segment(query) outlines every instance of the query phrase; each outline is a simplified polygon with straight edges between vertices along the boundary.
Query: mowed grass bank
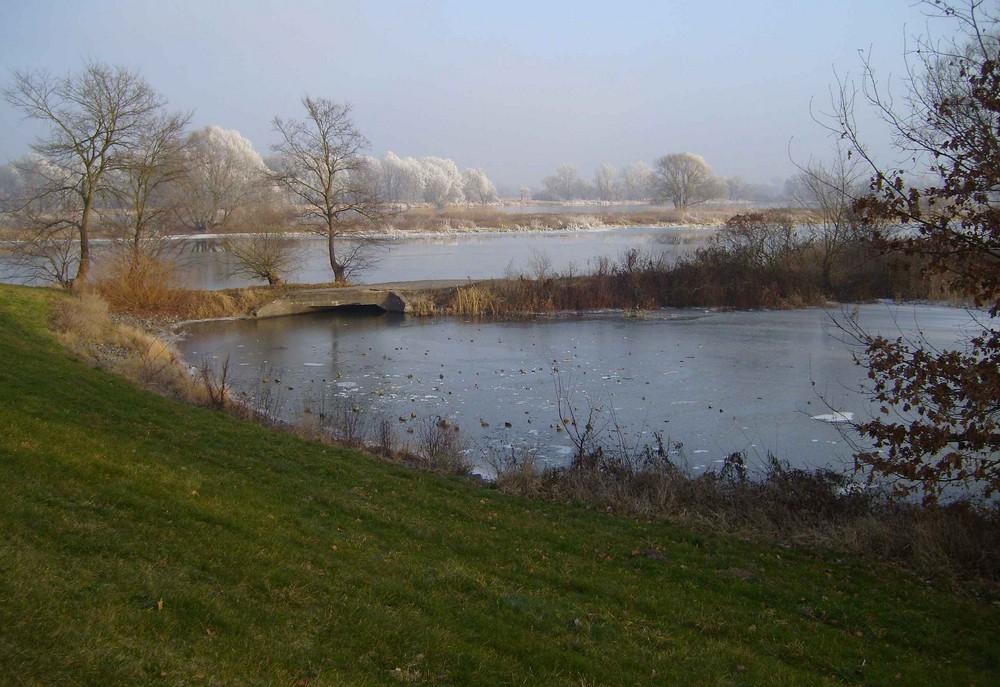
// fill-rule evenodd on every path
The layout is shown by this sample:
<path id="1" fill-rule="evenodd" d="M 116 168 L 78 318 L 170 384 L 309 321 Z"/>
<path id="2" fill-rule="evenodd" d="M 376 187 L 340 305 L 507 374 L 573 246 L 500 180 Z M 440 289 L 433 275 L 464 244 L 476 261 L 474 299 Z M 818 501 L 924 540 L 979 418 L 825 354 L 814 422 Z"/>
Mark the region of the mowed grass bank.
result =
<path id="1" fill-rule="evenodd" d="M 389 465 L 158 397 L 72 359 L 47 332 L 49 305 L 63 296 L 52 291 L 0 287 L 0 684 L 325 685 L 406 684 L 628 685 L 995 684 L 1000 680 L 999 609 L 993 604 L 932 589 L 911 577 L 818 553 L 764 546 L 595 513 L 579 507 L 518 500 L 484 488 Z"/>

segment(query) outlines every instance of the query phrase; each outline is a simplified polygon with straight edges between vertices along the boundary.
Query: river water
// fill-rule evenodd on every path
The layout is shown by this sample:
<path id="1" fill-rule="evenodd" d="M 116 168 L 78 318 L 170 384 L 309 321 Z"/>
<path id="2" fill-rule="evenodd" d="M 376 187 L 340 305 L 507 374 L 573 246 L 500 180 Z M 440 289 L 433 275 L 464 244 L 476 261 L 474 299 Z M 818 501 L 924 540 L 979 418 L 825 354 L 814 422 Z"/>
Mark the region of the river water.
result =
<path id="1" fill-rule="evenodd" d="M 555 271 L 589 271 L 598 257 L 617 258 L 624 250 L 637 249 L 675 258 L 693 251 L 713 234 L 711 229 L 695 227 L 672 227 L 668 228 L 622 228 L 587 230 L 489 233 L 399 237 L 386 240 L 377 248 L 375 265 L 354 280 L 369 283 L 439 279 L 484 279 L 502 277 L 510 270 L 534 276 L 536 268 L 542 266 Z M 184 285 L 189 288 L 214 289 L 242 287 L 261 283 L 234 274 L 235 263 L 230 255 L 221 250 L 221 242 L 213 238 L 187 238 L 174 242 L 169 255 L 176 263 Z M 286 277 L 286 281 L 297 283 L 326 283 L 333 279 L 324 239 L 308 237 L 288 240 L 297 255 L 296 265 Z M 17 266 L 0 250 L 0 282 L 35 283 L 32 270 Z M 106 245 L 95 241 L 95 251 L 99 258 Z"/>
<path id="2" fill-rule="evenodd" d="M 692 227 L 615 229 L 460 234 L 386 239 L 376 250 L 376 264 L 352 280 L 367 283 L 445 279 L 485 279 L 502 277 L 511 270 L 533 276 L 536 268 L 543 264 L 551 271 L 564 272 L 572 270 L 578 273 L 590 271 L 597 257 L 617 258 L 624 250 L 637 249 L 675 258 L 693 251 L 714 233 L 711 229 Z M 206 240 L 200 241 L 185 240 L 176 258 L 190 287 L 212 289 L 246 286 L 254 282 L 232 274 L 234 265 L 230 256 L 218 249 L 218 241 Z M 298 257 L 297 264 L 286 280 L 295 283 L 321 283 L 333 281 L 324 239 L 301 238 L 293 241 Z"/>
<path id="3" fill-rule="evenodd" d="M 270 387 L 282 397 L 281 412 L 286 420 L 340 401 L 391 416 L 401 439 L 413 441 L 421 425 L 441 416 L 458 425 L 475 461 L 484 468 L 484 448 L 528 447 L 549 462 L 565 461 L 573 446 L 566 432 L 557 429 L 571 404 L 581 425 L 593 410 L 596 429 L 619 427 L 629 442 L 652 443 L 656 432 L 684 446 L 678 457 L 696 472 L 720 464 L 732 451 L 745 451 L 751 464 L 762 466 L 768 451 L 796 466 L 849 466 L 852 448 L 836 419 L 863 419 L 872 409 L 859 390 L 866 381 L 836 320 L 844 318 L 840 310 L 808 309 L 766 312 L 661 311 L 640 319 L 617 313 L 546 317 L 520 322 L 330 313 L 252 321 L 231 321 L 191 324 L 180 347 L 191 365 L 230 363 L 237 389 Z M 893 335 L 921 335 L 934 345 L 952 344 L 973 327 L 973 317 L 964 310 L 940 306 L 877 304 L 862 305 L 857 312 L 858 322 L 867 329 Z"/>

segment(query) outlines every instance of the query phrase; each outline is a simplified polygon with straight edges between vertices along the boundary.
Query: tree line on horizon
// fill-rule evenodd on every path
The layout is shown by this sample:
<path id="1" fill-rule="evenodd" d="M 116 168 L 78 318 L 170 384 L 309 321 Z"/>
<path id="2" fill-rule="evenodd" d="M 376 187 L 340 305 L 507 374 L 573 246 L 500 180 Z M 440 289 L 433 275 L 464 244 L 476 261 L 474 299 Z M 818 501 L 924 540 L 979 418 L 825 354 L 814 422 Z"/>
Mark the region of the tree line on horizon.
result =
<path id="1" fill-rule="evenodd" d="M 322 98 L 302 98 L 303 120 L 274 118 L 271 124 L 279 139 L 265 159 L 239 131 L 210 125 L 190 132 L 191 113 L 170 112 L 165 99 L 134 70 L 88 61 L 78 72 L 56 77 L 44 71 L 17 71 L 4 93 L 6 100 L 29 119 L 39 120 L 49 131 L 32 145 L 32 154 L 0 166 L 0 209 L 4 214 L 4 227 L 26 242 L 21 249 L 52 280 L 67 286 L 86 281 L 91 267 L 90 237 L 98 226 L 131 252 L 134 264 L 153 239 L 182 230 L 200 232 L 297 226 L 326 236 L 335 281 L 345 281 L 352 270 L 365 266 L 363 239 L 355 246 L 340 246 L 344 237 L 364 236 L 363 225 L 380 222 L 399 208 L 425 203 L 439 208 L 458 203 L 486 204 L 499 202 L 498 190 L 483 169 L 459 169 L 453 160 L 434 156 L 400 157 L 390 152 L 379 158 L 367 154 L 369 143 L 353 123 L 350 106 Z M 600 200 L 635 200 L 666 203 L 682 209 L 721 195 L 725 185 L 713 175 L 704 159 L 690 152 L 661 156 L 654 167 L 638 162 L 619 173 L 607 164 L 599 169 L 592 187 L 580 181 L 573 167 L 564 165 L 544 181 L 545 189 L 536 193 L 522 187 L 520 200 L 570 200 L 595 194 Z M 276 269 L 265 269 L 267 281 L 278 279 Z"/>
<path id="2" fill-rule="evenodd" d="M 580 200 L 608 202 L 624 201 L 671 205 L 681 209 L 711 201 L 735 201 L 772 203 L 793 201 L 802 188 L 797 176 L 779 182 L 765 183 L 749 182 L 738 176 L 722 177 L 715 175 L 707 161 L 702 156 L 689 152 L 667 154 L 657 158 L 652 165 L 643 161 L 632 162 L 619 168 L 610 164 L 603 164 L 597 168 L 592 181 L 584 179 L 576 166 L 569 164 L 559 165 L 554 173 L 542 179 L 542 188 L 535 191 L 523 189 L 520 196 L 540 201 L 569 201 Z"/>

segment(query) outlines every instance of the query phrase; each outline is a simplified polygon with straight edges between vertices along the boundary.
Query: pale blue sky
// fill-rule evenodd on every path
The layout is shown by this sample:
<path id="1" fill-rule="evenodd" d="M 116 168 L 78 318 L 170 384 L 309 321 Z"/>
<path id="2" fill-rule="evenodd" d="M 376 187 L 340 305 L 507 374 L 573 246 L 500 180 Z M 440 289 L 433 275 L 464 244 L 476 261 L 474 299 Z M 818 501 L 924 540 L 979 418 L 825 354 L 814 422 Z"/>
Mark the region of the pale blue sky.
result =
<path id="1" fill-rule="evenodd" d="M 263 155 L 274 140 L 269 123 L 274 116 L 298 117 L 303 93 L 353 103 L 356 126 L 371 140 L 371 154 L 453 157 L 460 167 L 482 167 L 499 183 L 533 185 L 563 162 L 577 165 L 586 178 L 602 163 L 620 165 L 686 149 L 703 155 L 718 173 L 763 181 L 793 174 L 788 147 L 798 161 L 830 155 L 833 141 L 811 118 L 809 109 L 825 109 L 835 75 L 859 72 L 858 49 L 871 49 L 883 75 L 901 77 L 904 39 L 926 31 L 926 21 L 912 0 L 798 0 L 701 2 L 620 0 L 610 2 L 413 0 L 409 1 L 285 0 L 281 2 L 188 0 L 0 0 L 0 77 L 6 85 L 13 69 L 44 69 L 60 74 L 75 70 L 88 58 L 136 68 L 177 110 L 194 110 L 194 126 L 213 124 L 240 130 Z M 5 103 L 0 103 L 0 162 L 25 154 L 37 131 Z"/>

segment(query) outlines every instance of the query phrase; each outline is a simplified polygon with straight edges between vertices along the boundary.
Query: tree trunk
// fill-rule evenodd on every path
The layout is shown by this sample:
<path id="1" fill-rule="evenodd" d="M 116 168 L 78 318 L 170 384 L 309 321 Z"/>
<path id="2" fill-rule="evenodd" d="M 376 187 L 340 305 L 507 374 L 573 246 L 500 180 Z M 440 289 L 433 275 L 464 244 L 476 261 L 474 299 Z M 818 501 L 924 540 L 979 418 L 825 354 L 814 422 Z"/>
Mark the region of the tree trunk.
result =
<path id="1" fill-rule="evenodd" d="M 90 267 L 89 227 L 92 211 L 92 200 L 86 200 L 84 206 L 79 228 L 80 244 L 80 253 L 77 273 L 73 281 L 74 284 L 81 284 L 86 281 L 89 273 Z"/>
<path id="2" fill-rule="evenodd" d="M 335 233 L 330 226 L 327 232 L 329 259 L 330 265 L 334 275 L 334 282 L 341 283 L 346 281 L 346 266 L 338 262 L 336 255 L 335 237 Z"/>

